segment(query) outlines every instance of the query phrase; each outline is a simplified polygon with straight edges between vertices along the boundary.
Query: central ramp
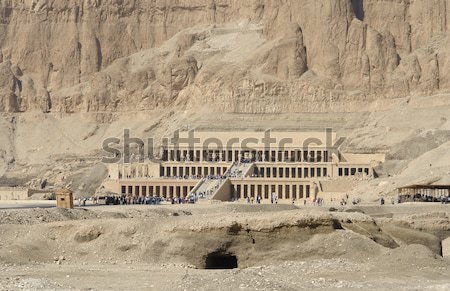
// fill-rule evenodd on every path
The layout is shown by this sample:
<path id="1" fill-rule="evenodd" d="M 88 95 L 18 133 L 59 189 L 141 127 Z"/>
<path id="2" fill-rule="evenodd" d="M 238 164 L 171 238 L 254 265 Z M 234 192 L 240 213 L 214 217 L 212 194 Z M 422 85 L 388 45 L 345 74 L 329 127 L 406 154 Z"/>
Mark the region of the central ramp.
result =
<path id="1" fill-rule="evenodd" d="M 190 198 L 193 197 L 197 202 L 206 201 L 216 200 L 223 201 L 232 201 L 232 186 L 229 178 L 243 178 L 249 176 L 253 171 L 254 163 L 246 163 L 234 162 L 231 166 L 225 173 L 223 176 L 212 176 L 204 178 L 200 181 L 192 191 L 189 196 Z"/>

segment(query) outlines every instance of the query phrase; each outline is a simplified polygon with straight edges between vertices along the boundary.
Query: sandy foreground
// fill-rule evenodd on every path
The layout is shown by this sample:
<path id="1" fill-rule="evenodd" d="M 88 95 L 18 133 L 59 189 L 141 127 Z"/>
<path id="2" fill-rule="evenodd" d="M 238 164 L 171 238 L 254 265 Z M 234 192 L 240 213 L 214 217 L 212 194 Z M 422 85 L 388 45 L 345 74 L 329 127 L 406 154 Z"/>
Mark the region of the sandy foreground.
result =
<path id="1" fill-rule="evenodd" d="M 0 290 L 290 290 L 309 289 L 436 290 L 450 290 L 450 259 L 442 257 L 442 241 L 450 236 L 449 206 L 437 205 L 362 206 L 357 208 L 340 208 L 330 212 L 328 208 L 299 208 L 288 205 L 245 205 L 222 204 L 218 205 L 144 206 L 102 206 L 65 210 L 52 208 L 44 209 L 0 209 Z M 211 269 L 223 263 L 231 257 L 237 258 L 238 269 Z"/>

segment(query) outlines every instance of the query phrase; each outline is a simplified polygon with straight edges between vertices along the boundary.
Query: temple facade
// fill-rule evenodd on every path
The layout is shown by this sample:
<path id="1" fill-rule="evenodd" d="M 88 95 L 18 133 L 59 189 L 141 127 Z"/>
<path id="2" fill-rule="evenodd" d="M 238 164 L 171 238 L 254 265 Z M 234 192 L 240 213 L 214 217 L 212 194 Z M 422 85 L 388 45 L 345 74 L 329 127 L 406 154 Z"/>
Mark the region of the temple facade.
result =
<path id="1" fill-rule="evenodd" d="M 384 154 L 342 154 L 334 145 L 336 134 L 313 132 L 271 132 L 270 137 L 264 132 L 220 132 L 197 132 L 191 138 L 188 132 L 182 132 L 179 136 L 160 148 L 158 160 L 141 163 L 113 164 L 109 165 L 109 177 L 104 184 L 111 191 L 119 195 L 144 196 L 154 196 L 164 198 L 198 199 L 207 200 L 236 201 L 259 200 L 263 203 L 278 202 L 290 202 L 298 200 L 314 200 L 318 198 L 338 198 L 351 188 L 358 180 L 375 178 L 374 167 L 384 161 Z"/>

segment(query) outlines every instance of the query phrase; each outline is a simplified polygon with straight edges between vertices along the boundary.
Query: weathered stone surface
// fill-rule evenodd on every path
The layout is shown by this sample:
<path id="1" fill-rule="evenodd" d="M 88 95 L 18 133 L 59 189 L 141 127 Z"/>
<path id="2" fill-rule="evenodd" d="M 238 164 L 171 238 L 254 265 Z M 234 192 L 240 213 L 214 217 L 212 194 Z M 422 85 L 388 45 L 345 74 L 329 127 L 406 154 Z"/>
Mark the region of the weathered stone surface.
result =
<path id="1" fill-rule="evenodd" d="M 449 78 L 445 72 L 449 70 L 448 16 L 449 0 L 420 1 L 337 0 L 257 0 L 247 1 L 225 0 L 177 0 L 157 1 L 141 0 L 125 1 L 71 0 L 67 1 L 41 0 L 20 1 L 6 0 L 0 4 L 0 111 L 87 112 L 166 108 L 175 105 L 188 108 L 207 103 L 210 110 L 253 113 L 294 112 L 357 111 L 370 102 L 417 94 L 429 94 L 448 91 L 450 87 Z"/>

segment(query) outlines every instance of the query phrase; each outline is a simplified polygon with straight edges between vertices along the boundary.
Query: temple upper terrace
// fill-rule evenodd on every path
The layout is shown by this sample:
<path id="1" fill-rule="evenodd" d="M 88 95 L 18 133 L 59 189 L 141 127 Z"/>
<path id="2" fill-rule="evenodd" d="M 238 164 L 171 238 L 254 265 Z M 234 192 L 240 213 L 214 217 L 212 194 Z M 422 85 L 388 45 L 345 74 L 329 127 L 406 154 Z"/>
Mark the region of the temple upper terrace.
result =
<path id="1" fill-rule="evenodd" d="M 172 161 L 179 162 L 187 161 L 196 162 L 238 162 L 244 160 L 254 162 L 329 162 L 332 158 L 332 152 L 336 155 L 334 159 L 340 159 L 335 142 L 336 134 L 329 132 L 212 132 L 181 132 L 178 137 L 170 139 L 170 143 L 166 143 L 161 150 L 161 161 L 166 162 Z"/>

